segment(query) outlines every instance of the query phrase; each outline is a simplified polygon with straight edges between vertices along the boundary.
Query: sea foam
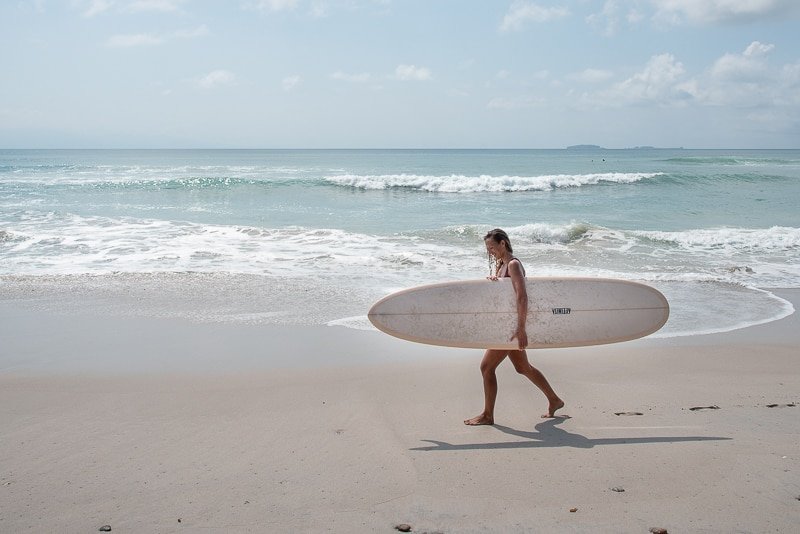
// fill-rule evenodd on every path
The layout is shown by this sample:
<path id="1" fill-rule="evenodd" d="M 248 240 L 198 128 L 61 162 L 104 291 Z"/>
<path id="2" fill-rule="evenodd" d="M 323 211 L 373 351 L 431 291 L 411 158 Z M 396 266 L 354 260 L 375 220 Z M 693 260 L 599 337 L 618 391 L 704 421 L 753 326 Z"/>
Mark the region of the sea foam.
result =
<path id="1" fill-rule="evenodd" d="M 674 245 L 686 249 L 690 249 L 710 251 L 726 251 L 730 253 L 742 251 L 767 251 L 782 252 L 800 247 L 800 228 L 774 226 L 766 229 L 737 228 L 729 227 L 706 229 L 698 229 L 676 232 L 654 231 L 631 231 L 632 235 L 651 240 Z"/>

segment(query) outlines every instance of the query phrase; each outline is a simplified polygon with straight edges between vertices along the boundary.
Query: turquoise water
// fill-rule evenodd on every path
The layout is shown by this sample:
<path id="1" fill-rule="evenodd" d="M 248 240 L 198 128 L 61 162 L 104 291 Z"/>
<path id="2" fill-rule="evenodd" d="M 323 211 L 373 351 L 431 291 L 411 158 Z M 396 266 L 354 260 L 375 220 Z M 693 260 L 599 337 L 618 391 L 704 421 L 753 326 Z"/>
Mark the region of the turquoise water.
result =
<path id="1" fill-rule="evenodd" d="M 338 324 L 365 329 L 364 315 L 372 299 L 394 289 L 438 281 L 485 276 L 489 272 L 481 237 L 489 228 L 505 227 L 530 275 L 608 276 L 644 281 L 661 289 L 672 302 L 672 317 L 660 336 L 732 329 L 785 316 L 792 306 L 769 293 L 771 288 L 800 287 L 800 150 L 623 150 L 312 150 L 0 151 L 0 274 L 6 282 L 22 277 L 179 273 L 252 274 L 279 287 L 283 278 L 301 280 L 320 307 L 326 298 L 348 303 L 346 317 L 322 317 L 313 310 L 293 315 L 295 322 Z"/>

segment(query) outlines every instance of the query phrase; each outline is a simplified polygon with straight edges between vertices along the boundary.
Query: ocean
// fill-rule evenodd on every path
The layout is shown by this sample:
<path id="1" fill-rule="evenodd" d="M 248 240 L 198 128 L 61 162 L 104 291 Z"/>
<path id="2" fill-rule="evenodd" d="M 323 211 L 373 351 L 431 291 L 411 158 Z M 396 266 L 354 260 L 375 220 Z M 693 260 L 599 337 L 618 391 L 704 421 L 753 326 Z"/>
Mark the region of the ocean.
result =
<path id="1" fill-rule="evenodd" d="M 0 150 L 0 294 L 15 295 L 45 287 L 66 292 L 79 286 L 113 296 L 147 289 L 163 296 L 135 312 L 148 316 L 184 316 L 190 320 L 371 328 L 365 316 L 370 304 L 388 292 L 421 284 L 488 276 L 489 264 L 481 237 L 495 226 L 507 230 L 529 276 L 598 276 L 642 281 L 661 290 L 671 303 L 671 320 L 654 336 L 665 337 L 727 331 L 780 318 L 794 312 L 791 304 L 772 293 L 773 288 L 800 288 L 800 150 L 766 150 L 602 149 L 587 148 L 556 150 Z M 126 314 L 132 311 L 108 298 L 108 313 Z"/>

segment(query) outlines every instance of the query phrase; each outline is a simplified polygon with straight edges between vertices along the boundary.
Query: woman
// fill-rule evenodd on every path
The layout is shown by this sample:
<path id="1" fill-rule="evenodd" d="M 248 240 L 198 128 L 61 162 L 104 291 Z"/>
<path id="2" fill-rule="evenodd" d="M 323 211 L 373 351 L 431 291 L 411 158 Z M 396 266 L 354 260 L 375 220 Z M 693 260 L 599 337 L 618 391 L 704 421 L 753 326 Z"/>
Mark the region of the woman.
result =
<path id="1" fill-rule="evenodd" d="M 516 295 L 517 321 L 515 332 L 511 340 L 517 339 L 519 350 L 495 349 L 488 349 L 485 353 L 480 367 L 483 378 L 485 401 L 484 411 L 479 415 L 463 422 L 468 425 L 494 425 L 494 410 L 497 393 L 496 367 L 508 356 L 517 372 L 525 376 L 543 392 L 549 401 L 548 411 L 542 418 L 555 417 L 555 412 L 564 406 L 564 402 L 558 397 L 542 373 L 529 363 L 525 349 L 528 342 L 526 328 L 526 322 L 528 303 L 524 269 L 519 259 L 513 257 L 513 250 L 508 235 L 502 230 L 496 229 L 489 232 L 484 238 L 487 251 L 496 265 L 494 274 L 488 278 L 495 281 L 501 278 L 510 278 Z"/>

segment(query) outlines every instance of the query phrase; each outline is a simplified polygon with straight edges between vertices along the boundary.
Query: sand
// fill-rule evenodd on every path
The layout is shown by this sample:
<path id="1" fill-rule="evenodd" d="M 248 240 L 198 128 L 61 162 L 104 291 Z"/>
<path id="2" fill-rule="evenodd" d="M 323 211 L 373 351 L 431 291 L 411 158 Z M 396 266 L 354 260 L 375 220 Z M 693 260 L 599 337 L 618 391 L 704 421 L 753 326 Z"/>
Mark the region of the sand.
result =
<path id="1" fill-rule="evenodd" d="M 43 295 L 28 301 L 0 301 L 0 532 L 94 532 L 108 524 L 114 532 L 393 532 L 397 524 L 409 524 L 415 532 L 647 532 L 654 526 L 672 532 L 795 532 L 800 524 L 800 388 L 800 322 L 796 314 L 778 321 L 725 334 L 637 341 L 608 346 L 531 352 L 531 358 L 567 402 L 565 418 L 542 420 L 546 399 L 507 362 L 500 367 L 496 426 L 466 427 L 461 421 L 481 411 L 480 351 L 414 345 L 379 333 L 340 328 L 206 324 L 170 318 L 148 319 L 42 311 Z M 777 292 L 799 306 L 800 290 Z"/>

